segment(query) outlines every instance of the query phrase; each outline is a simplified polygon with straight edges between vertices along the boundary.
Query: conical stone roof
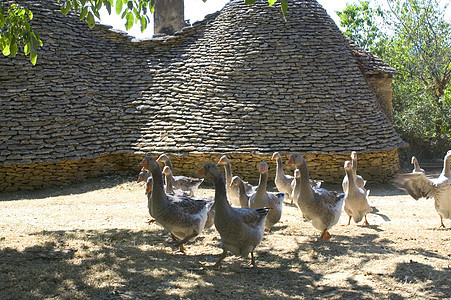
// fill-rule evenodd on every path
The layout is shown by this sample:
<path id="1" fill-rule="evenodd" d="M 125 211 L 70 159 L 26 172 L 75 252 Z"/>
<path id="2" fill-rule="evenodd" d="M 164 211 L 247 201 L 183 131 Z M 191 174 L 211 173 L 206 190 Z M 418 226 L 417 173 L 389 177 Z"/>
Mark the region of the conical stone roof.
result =
<path id="1" fill-rule="evenodd" d="M 173 47 L 182 55 L 172 57 L 171 61 L 177 68 L 173 71 L 182 74 L 183 80 L 169 86 L 158 97 L 152 96 L 141 104 L 151 106 L 151 115 L 140 147 L 147 150 L 174 151 L 223 152 L 227 151 L 269 153 L 295 150 L 305 152 L 334 153 L 357 151 L 380 151 L 399 147 L 404 144 L 379 108 L 374 97 L 366 83 L 348 41 L 342 34 L 323 8 L 315 1 L 290 1 L 286 21 L 282 17 L 279 7 L 270 7 L 265 3 L 248 6 L 241 0 L 235 0 L 226 5 L 220 12 L 195 25 L 198 34 Z M 161 132 L 153 130 L 161 127 Z"/>
<path id="2" fill-rule="evenodd" d="M 35 26 L 44 42 L 44 47 L 39 50 L 38 63 L 34 68 L 24 57 L 0 57 L 0 98 L 2 127 L 0 131 L 0 163 L 7 164 L 92 158 L 111 153 L 132 152 L 204 153 L 247 152 L 267 154 L 293 151 L 327 153 L 339 153 L 381 151 L 396 149 L 404 144 L 382 113 L 361 72 L 349 44 L 323 8 L 315 1 L 289 0 L 287 22 L 283 20 L 279 7 L 269 7 L 264 1 L 248 7 L 243 0 L 233 0 L 220 11 L 170 37 L 160 37 L 147 41 L 132 42 L 127 36 L 98 25 L 91 31 L 76 15 L 62 16 L 57 1 L 22 1 L 33 10 Z"/>

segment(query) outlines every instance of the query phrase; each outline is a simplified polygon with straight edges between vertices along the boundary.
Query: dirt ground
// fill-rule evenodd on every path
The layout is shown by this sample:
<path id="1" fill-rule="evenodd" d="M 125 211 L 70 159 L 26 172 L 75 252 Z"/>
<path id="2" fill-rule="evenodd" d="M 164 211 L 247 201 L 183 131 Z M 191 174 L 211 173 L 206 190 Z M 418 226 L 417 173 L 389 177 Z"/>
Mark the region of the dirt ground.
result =
<path id="1" fill-rule="evenodd" d="M 287 203 L 283 209 L 282 219 L 257 248 L 256 253 L 257 268 L 245 267 L 249 260 L 229 255 L 223 262 L 223 267 L 218 270 L 211 268 L 221 253 L 219 235 L 214 228 L 206 231 L 193 242 L 187 245 L 187 255 L 176 253 L 171 246 L 169 236 L 158 225 L 145 223 L 149 218 L 143 184 L 135 183 L 132 177 L 109 176 L 67 186 L 39 191 L 0 194 L 0 299 L 225 299 L 313 299 L 326 297 L 332 299 L 451 299 L 451 220 L 445 220 L 446 229 L 437 229 L 441 222 L 431 200 L 421 199 L 417 201 L 390 185 L 367 185 L 371 191 L 369 201 L 376 210 L 368 216 L 369 227 L 353 224 L 346 226 L 347 216 L 343 211 L 339 224 L 330 230 L 332 237 L 329 241 L 317 241 L 319 234 L 310 223 L 303 221 L 297 208 Z M 213 190 L 207 186 L 200 190 L 200 194 L 213 196 Z M 325 185 L 328 189 L 340 191 L 339 185 Z"/>

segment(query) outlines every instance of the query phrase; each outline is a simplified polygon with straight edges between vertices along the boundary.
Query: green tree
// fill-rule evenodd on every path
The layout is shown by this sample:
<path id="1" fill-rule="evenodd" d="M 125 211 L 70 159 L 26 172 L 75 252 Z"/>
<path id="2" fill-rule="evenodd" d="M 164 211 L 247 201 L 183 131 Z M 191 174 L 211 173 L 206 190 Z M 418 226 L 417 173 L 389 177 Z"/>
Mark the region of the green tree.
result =
<path id="1" fill-rule="evenodd" d="M 336 12 L 340 20 L 340 26 L 344 28 L 343 33 L 357 43 L 361 48 L 379 55 L 382 48 L 381 45 L 385 38 L 384 31 L 380 30 L 381 18 L 384 16 L 383 11 L 380 7 L 374 8 L 370 7 L 370 1 L 362 1 L 362 0 L 357 3 L 351 4 L 346 4 L 345 8 L 341 11 Z"/>
<path id="2" fill-rule="evenodd" d="M 15 4 L 11 4 L 7 9 L 4 0 L 0 0 L 0 51 L 6 56 L 10 55 L 14 57 L 23 46 L 23 53 L 30 56 L 30 60 L 33 65 L 36 64 L 38 47 L 43 45 L 38 34 L 32 27 L 29 21 L 33 20 L 33 15 L 31 11 L 25 7 Z M 104 7 L 110 15 L 113 11 L 126 20 L 125 27 L 127 31 L 135 24 L 139 23 L 143 32 L 150 20 L 148 13 L 154 13 L 155 0 L 57 0 L 62 3 L 61 12 L 66 15 L 71 9 L 79 15 L 80 19 L 85 21 L 90 28 L 94 27 L 96 18 L 100 19 L 100 9 Z M 270 7 L 279 1 L 281 4 L 281 9 L 284 17 L 287 10 L 289 0 L 267 0 Z M 254 4 L 257 0 L 243 0 L 250 5 Z"/>
<path id="3" fill-rule="evenodd" d="M 394 77 L 393 88 L 394 125 L 399 134 L 411 145 L 410 150 L 418 154 L 425 151 L 430 155 L 443 155 L 451 146 L 451 122 L 450 118 L 451 108 L 451 25 L 446 20 L 444 14 L 445 8 L 439 0 L 406 0 L 402 1 L 388 0 L 388 10 L 383 11 L 380 19 L 373 19 L 370 24 L 365 20 L 370 18 L 371 10 L 368 5 L 357 5 L 342 12 L 340 18 L 347 22 L 341 22 L 341 26 L 345 28 L 345 33 L 359 44 L 369 49 L 395 68 L 401 74 Z M 380 39 L 366 39 L 371 32 Z M 371 44 L 367 45 L 361 43 L 362 39 Z M 379 6 L 376 10 L 382 10 Z M 360 34 L 350 34 L 356 32 Z"/>

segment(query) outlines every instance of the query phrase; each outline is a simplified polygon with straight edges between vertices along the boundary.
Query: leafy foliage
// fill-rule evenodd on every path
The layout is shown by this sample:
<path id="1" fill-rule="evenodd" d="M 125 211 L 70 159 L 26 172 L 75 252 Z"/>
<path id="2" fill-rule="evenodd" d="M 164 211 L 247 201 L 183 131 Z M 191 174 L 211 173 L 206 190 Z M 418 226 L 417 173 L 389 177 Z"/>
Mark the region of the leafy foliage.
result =
<path id="1" fill-rule="evenodd" d="M 363 1 L 351 7 L 347 6 L 343 12 L 338 12 L 346 35 L 363 47 L 378 55 L 397 70 L 400 74 L 393 79 L 393 92 L 394 126 L 403 139 L 409 143 L 408 155 L 414 154 L 421 157 L 443 157 L 443 153 L 451 148 L 451 86 L 450 82 L 451 72 L 451 25 L 444 18 L 444 8 L 438 0 L 408 0 L 402 1 L 388 0 L 389 10 L 382 11 L 381 7 L 374 9 L 370 8 L 368 1 Z M 378 18 L 374 18 L 374 10 L 381 11 Z"/>
<path id="2" fill-rule="evenodd" d="M 340 25 L 345 28 L 343 33 L 354 41 L 363 49 L 378 54 L 381 48 L 381 44 L 385 37 L 385 33 L 378 28 L 378 18 L 382 18 L 384 14 L 382 9 L 380 7 L 371 9 L 369 1 L 361 1 L 353 4 L 346 4 L 344 10 L 336 12 L 340 19 Z"/>
<path id="3" fill-rule="evenodd" d="M 15 57 L 19 51 L 19 49 L 23 47 L 23 51 L 25 55 L 29 55 L 31 63 L 35 65 L 37 61 L 37 53 L 38 47 L 43 45 L 38 33 L 33 30 L 29 23 L 33 18 L 33 13 L 28 9 L 16 4 L 12 4 L 5 13 L 3 1 L 0 4 L 0 49 L 3 55 Z"/>

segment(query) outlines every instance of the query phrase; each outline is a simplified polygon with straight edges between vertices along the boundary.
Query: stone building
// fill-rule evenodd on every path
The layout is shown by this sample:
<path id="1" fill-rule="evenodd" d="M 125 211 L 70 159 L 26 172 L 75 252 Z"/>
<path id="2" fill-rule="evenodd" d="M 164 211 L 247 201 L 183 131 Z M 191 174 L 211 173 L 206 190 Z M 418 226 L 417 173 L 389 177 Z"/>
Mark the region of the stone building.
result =
<path id="1" fill-rule="evenodd" d="M 62 16 L 57 0 L 24 1 L 35 14 L 33 25 L 40 34 L 45 46 L 39 50 L 37 66 L 32 66 L 25 57 L 0 57 L 0 191 L 37 188 L 69 182 L 110 172 L 138 171 L 137 164 L 147 151 L 155 155 L 165 152 L 171 155 L 176 174 L 192 174 L 204 161 L 216 161 L 224 153 L 231 157 L 233 172 L 254 183 L 258 179 L 257 164 L 264 159 L 270 164 L 272 177 L 274 170 L 270 155 L 277 150 L 284 155 L 294 150 L 305 154 L 312 177 L 330 182 L 339 182 L 344 175 L 343 162 L 348 159 L 351 151 L 359 152 L 359 173 L 370 181 L 387 182 L 399 168 L 397 149 L 405 144 L 391 126 L 391 76 L 397 72 L 377 58 L 359 49 L 344 37 L 323 8 L 314 0 L 290 0 L 286 22 L 282 18 L 279 7 L 269 7 L 264 1 L 248 7 L 243 0 L 233 0 L 220 11 L 170 36 L 159 36 L 149 41 L 134 41 L 125 34 L 100 25 L 91 30 L 74 15 Z"/>

